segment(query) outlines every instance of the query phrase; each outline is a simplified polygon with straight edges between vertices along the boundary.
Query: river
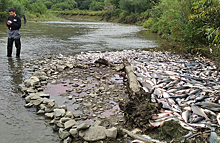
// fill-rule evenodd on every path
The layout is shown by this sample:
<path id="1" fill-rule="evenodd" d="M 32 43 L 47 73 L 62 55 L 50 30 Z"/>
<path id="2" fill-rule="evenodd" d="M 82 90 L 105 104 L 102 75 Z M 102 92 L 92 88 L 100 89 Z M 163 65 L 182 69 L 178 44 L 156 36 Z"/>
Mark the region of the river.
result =
<path id="1" fill-rule="evenodd" d="M 139 26 L 102 22 L 27 22 L 25 26 L 23 23 L 21 30 L 21 39 L 22 47 L 20 60 L 15 58 L 15 48 L 14 46 L 12 58 L 6 58 L 7 34 L 7 28 L 5 23 L 0 23 L 0 68 L 1 66 L 0 75 L 1 80 L 0 85 L 0 143 L 31 143 L 29 142 L 39 143 L 45 142 L 48 143 L 59 142 L 59 138 L 57 134 L 54 134 L 51 126 L 47 122 L 43 116 L 35 115 L 36 108 L 24 108 L 25 100 L 21 98 L 22 94 L 18 89 L 18 85 L 31 76 L 32 72 L 24 67 L 26 59 L 36 59 L 40 56 L 45 56 L 53 54 L 61 54 L 65 56 L 70 56 L 81 52 L 94 51 L 111 51 L 127 49 L 140 49 L 158 47 L 162 41 L 158 35 L 148 32 Z"/>

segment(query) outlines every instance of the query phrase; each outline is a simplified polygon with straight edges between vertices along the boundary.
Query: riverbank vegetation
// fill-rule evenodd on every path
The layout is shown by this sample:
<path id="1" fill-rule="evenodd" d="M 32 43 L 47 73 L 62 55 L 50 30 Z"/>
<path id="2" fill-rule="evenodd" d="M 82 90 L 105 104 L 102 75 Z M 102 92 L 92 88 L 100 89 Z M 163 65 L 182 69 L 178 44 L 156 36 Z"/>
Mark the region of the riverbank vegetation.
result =
<path id="1" fill-rule="evenodd" d="M 87 17 L 99 17 L 99 20 L 101 20 L 124 23 L 134 23 L 142 26 L 160 35 L 165 39 L 176 42 L 172 47 L 195 54 L 196 53 L 200 53 L 219 62 L 220 44 L 219 40 L 220 36 L 220 31 L 219 27 L 220 23 L 220 4 L 219 0 L 12 0 L 0 0 L 0 20 L 6 19 L 8 15 L 7 11 L 9 7 L 14 7 L 18 15 L 21 17 L 24 12 L 26 12 L 26 17 L 30 20 L 61 20 L 57 16 L 64 16 L 68 17 L 72 16 L 81 15 Z"/>

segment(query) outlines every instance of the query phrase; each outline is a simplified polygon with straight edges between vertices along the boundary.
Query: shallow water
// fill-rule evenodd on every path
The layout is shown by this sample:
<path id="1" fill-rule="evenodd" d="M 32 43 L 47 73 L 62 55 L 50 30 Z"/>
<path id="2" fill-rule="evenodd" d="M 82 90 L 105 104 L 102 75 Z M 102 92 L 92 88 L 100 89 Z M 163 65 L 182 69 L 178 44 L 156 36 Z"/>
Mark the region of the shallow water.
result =
<path id="1" fill-rule="evenodd" d="M 21 98 L 22 94 L 18 90 L 18 85 L 22 83 L 24 80 L 29 78 L 32 72 L 25 68 L 24 67 L 26 59 L 35 59 L 39 57 L 54 54 L 61 54 L 65 56 L 74 55 L 81 52 L 92 51 L 108 51 L 128 49 L 150 48 L 158 46 L 162 40 L 155 34 L 145 31 L 142 27 L 129 25 L 101 22 L 29 22 L 22 26 L 21 30 L 21 41 L 22 45 L 21 58 L 16 60 L 15 55 L 15 47 L 14 49 L 12 58 L 6 58 L 7 28 L 4 23 L 0 23 L 0 68 L 1 66 L 0 75 L 1 80 L 0 85 L 0 133 L 1 143 L 10 143 L 51 142 L 59 142 L 58 137 L 53 131 L 43 116 L 36 115 L 35 108 L 26 109 L 24 106 L 25 103 L 23 98 Z"/>

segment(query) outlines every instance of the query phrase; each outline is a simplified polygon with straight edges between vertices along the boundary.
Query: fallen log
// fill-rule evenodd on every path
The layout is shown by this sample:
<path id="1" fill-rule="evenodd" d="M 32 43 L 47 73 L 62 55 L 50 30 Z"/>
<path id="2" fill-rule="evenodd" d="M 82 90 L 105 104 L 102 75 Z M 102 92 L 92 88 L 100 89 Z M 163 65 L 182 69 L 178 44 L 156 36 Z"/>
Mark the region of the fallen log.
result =
<path id="1" fill-rule="evenodd" d="M 128 83 L 128 91 L 131 96 L 139 95 L 141 94 L 141 90 L 142 88 L 138 81 L 137 82 L 137 78 L 133 71 L 133 68 L 130 64 L 126 59 L 123 59 L 123 63 L 125 68 L 125 71 L 127 75 Z"/>

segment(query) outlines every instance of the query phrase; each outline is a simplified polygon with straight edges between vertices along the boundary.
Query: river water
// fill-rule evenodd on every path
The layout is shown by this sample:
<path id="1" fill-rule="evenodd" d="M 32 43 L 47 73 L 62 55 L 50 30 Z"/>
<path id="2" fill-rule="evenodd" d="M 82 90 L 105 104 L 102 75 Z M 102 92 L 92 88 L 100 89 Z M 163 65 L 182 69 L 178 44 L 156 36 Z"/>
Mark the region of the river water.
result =
<path id="1" fill-rule="evenodd" d="M 47 122 L 43 116 L 35 115 L 36 108 L 24 108 L 25 101 L 21 97 L 22 95 L 18 89 L 18 85 L 31 76 L 32 72 L 24 67 L 26 59 L 36 59 L 40 56 L 54 55 L 61 54 L 65 56 L 74 55 L 81 52 L 94 51 L 111 51 L 127 49 L 140 49 L 158 47 L 162 41 L 158 35 L 145 31 L 142 27 L 131 25 L 127 25 L 103 22 L 29 22 L 22 26 L 21 30 L 21 39 L 22 47 L 20 60 L 15 58 L 15 47 L 13 50 L 13 58 L 6 58 L 7 34 L 7 28 L 5 23 L 0 23 L 0 80 L 1 78 L 0 87 L 0 143 L 28 143 L 32 142 L 37 143 L 53 143 L 60 142 L 57 134 L 54 134 L 51 126 Z"/>

